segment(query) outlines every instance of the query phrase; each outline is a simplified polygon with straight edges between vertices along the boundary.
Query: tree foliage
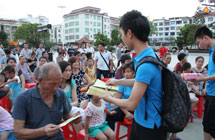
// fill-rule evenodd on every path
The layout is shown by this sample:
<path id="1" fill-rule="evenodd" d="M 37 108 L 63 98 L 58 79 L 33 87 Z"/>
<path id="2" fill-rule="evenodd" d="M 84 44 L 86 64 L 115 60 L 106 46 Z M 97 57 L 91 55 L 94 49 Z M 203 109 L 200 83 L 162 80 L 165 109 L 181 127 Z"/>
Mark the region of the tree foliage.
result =
<path id="1" fill-rule="evenodd" d="M 111 35 L 111 40 L 110 44 L 113 46 L 118 44 L 118 43 L 122 42 L 121 37 L 121 35 L 119 29 L 116 28 L 112 30 Z"/>
<path id="2" fill-rule="evenodd" d="M 16 40 L 23 40 L 31 46 L 36 47 L 38 47 L 39 43 L 44 42 L 46 42 L 46 40 L 49 40 L 50 35 L 48 31 L 46 31 L 38 32 L 38 28 L 39 24 L 35 24 L 27 23 L 29 24 L 24 24 L 16 29 L 15 33 L 14 35 Z"/>
<path id="3" fill-rule="evenodd" d="M 105 47 L 106 45 L 110 45 L 110 39 L 105 35 L 99 32 L 100 33 L 95 34 L 95 38 L 96 42 L 95 40 L 94 45 L 97 46 L 100 44 L 98 43 L 104 43 Z"/>
<path id="4" fill-rule="evenodd" d="M 196 11 L 196 12 L 193 18 L 193 24 L 199 24 L 203 25 L 205 22 L 204 14 L 200 11 Z"/>
<path id="5" fill-rule="evenodd" d="M 4 46 L 8 46 L 7 34 L 3 31 L 0 31 L 0 43 L 4 44 L 2 45 Z"/>
<path id="6" fill-rule="evenodd" d="M 180 49 L 181 49 L 181 48 L 183 44 L 192 45 L 195 43 L 194 37 L 195 31 L 202 25 L 196 24 L 187 24 L 181 28 L 180 31 L 179 35 L 176 40 L 176 42 Z"/>

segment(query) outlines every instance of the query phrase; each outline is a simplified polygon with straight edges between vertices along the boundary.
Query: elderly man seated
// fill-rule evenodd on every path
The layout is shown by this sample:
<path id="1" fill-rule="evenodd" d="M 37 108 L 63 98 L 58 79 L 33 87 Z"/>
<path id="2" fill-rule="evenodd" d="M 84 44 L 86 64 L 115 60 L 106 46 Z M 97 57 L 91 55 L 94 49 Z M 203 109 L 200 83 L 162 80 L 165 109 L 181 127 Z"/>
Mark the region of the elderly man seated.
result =
<path id="1" fill-rule="evenodd" d="M 43 65 L 40 69 L 39 73 L 38 85 L 33 88 L 23 92 L 23 93 L 19 94 L 16 99 L 14 105 L 13 115 L 14 121 L 14 133 L 16 138 L 21 139 L 26 139 L 49 140 L 59 140 L 64 139 L 63 135 L 60 129 L 59 125 L 62 119 L 66 120 L 77 114 L 71 114 L 71 106 L 67 98 L 61 89 L 59 89 L 59 85 L 61 81 L 62 77 L 62 73 L 58 65 L 54 63 L 48 63 Z M 79 118 L 73 121 L 73 123 L 78 123 L 82 120 L 80 116 Z"/>

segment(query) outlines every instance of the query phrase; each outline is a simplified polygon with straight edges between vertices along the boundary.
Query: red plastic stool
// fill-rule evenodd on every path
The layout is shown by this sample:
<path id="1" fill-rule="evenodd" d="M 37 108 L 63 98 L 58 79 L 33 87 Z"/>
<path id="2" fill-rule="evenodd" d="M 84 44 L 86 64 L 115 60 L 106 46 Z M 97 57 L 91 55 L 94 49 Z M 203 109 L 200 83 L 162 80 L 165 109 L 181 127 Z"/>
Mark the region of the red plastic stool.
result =
<path id="1" fill-rule="evenodd" d="M 81 130 L 78 134 L 77 140 L 85 140 L 85 130 L 83 130 L 85 129 Z M 89 140 L 97 140 L 95 138 L 89 137 Z"/>
<path id="2" fill-rule="evenodd" d="M 105 82 L 111 79 L 112 78 L 103 78 L 102 81 Z"/>
<path id="3" fill-rule="evenodd" d="M 198 98 L 199 98 L 198 106 L 197 110 L 198 108 L 197 112 L 197 116 L 198 118 L 202 118 L 203 106 L 203 96 L 199 96 Z"/>
<path id="4" fill-rule="evenodd" d="M 28 89 L 32 88 L 37 84 L 35 83 L 26 83 L 26 88 Z"/>
<path id="5" fill-rule="evenodd" d="M 132 122 L 134 120 L 128 120 L 128 119 L 124 117 L 124 121 L 117 122 L 116 138 L 116 140 L 119 140 L 124 138 L 127 137 L 127 140 L 129 140 L 129 136 L 131 128 Z M 126 127 L 127 127 L 127 134 L 124 135 L 120 137 L 119 135 L 120 131 L 120 126 L 122 125 Z"/>
<path id="6" fill-rule="evenodd" d="M 73 125 L 71 124 L 67 124 L 66 126 L 62 127 L 63 131 L 63 133 L 65 140 L 77 140 L 77 134 L 75 129 Z"/>
<path id="7" fill-rule="evenodd" d="M 9 112 L 11 111 L 11 107 L 7 98 L 6 97 L 2 97 L 4 98 L 0 99 L 0 106 L 1 106 Z"/>

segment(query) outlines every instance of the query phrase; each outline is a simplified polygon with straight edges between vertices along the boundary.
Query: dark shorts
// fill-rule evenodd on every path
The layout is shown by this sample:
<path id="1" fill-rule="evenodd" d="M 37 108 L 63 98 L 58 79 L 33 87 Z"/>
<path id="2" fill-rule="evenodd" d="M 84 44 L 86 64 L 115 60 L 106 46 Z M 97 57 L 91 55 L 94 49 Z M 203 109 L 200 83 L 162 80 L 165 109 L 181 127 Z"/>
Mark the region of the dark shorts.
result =
<path id="1" fill-rule="evenodd" d="M 142 126 L 135 122 L 135 120 L 133 120 L 131 131 L 129 136 L 129 140 L 166 140 L 167 136 L 167 132 L 164 130 L 160 128 L 157 128 L 155 125 L 154 129 L 152 129 L 146 128 Z"/>
<path id="2" fill-rule="evenodd" d="M 203 124 L 204 132 L 206 132 L 210 134 L 214 139 L 215 137 L 215 96 L 208 96 L 207 94 L 205 105 L 204 116 L 203 120 Z"/>

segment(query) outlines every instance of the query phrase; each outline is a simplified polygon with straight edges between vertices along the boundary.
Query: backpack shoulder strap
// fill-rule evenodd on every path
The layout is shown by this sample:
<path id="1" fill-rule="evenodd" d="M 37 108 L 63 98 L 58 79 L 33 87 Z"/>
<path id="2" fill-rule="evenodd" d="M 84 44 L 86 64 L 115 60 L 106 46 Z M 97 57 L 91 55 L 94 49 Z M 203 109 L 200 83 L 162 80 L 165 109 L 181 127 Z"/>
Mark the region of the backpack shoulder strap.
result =
<path id="1" fill-rule="evenodd" d="M 144 63 L 151 63 L 159 66 L 163 68 L 163 69 L 167 69 L 166 65 L 157 57 L 157 55 L 155 56 L 158 58 L 155 58 L 151 56 L 147 56 L 141 59 L 139 63 L 137 65 L 135 72 L 137 72 L 137 70 L 141 64 L 142 65 Z"/>

